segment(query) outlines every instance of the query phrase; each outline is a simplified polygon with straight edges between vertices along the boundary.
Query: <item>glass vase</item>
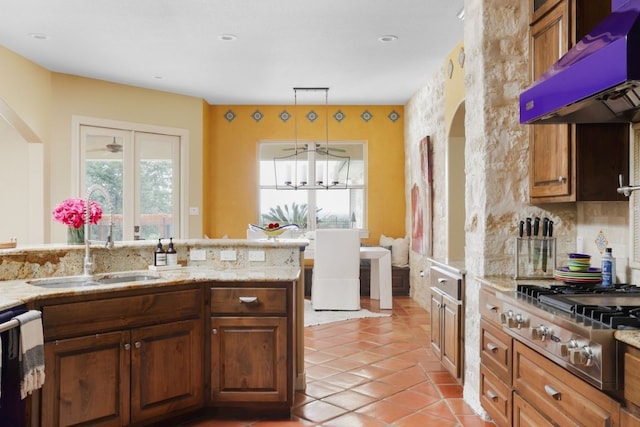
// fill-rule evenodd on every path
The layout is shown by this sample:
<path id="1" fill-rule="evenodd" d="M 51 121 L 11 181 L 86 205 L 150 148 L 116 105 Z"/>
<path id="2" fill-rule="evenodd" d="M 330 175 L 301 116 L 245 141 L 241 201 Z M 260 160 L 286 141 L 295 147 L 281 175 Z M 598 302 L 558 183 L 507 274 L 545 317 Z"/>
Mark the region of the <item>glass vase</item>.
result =
<path id="1" fill-rule="evenodd" d="M 85 243 L 84 234 L 84 227 L 75 228 L 73 227 L 68 227 L 67 232 L 67 241 L 69 245 L 82 245 Z"/>

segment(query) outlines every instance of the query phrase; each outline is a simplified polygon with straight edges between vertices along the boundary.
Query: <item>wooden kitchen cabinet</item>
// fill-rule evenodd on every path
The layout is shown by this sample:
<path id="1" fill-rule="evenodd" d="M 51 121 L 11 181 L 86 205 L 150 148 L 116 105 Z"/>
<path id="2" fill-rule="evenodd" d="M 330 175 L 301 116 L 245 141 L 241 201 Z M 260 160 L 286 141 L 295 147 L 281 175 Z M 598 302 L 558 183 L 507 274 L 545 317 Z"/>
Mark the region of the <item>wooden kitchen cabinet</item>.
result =
<path id="1" fill-rule="evenodd" d="M 295 339 L 293 320 L 294 307 L 293 292 L 293 283 L 273 282 L 269 283 L 257 282 L 244 285 L 217 282 L 211 289 L 211 311 L 210 328 L 211 386 L 210 405 L 217 407 L 243 407 L 258 410 L 269 410 L 270 414 L 289 413 L 293 403 L 295 377 L 293 355 Z"/>
<path id="2" fill-rule="evenodd" d="M 553 425 L 578 425 L 586 427 L 607 427 L 620 425 L 620 404 L 613 399 L 547 359 L 525 345 L 515 340 L 513 354 L 513 383 L 516 395 L 520 397 L 532 407 L 526 410 L 529 419 L 535 419 L 534 411 Z"/>
<path id="3" fill-rule="evenodd" d="M 501 304 L 494 293 L 489 289 L 483 287 L 480 291 L 479 303 L 481 316 L 480 325 L 480 389 L 481 393 L 480 400 L 483 407 L 499 427 L 510 427 L 516 423 L 516 419 L 511 420 L 521 408 L 518 408 L 513 400 L 512 375 L 512 360 L 513 340 L 507 333 L 503 331 L 500 324 Z"/>
<path id="4" fill-rule="evenodd" d="M 529 125 L 530 181 L 530 198 L 532 203 L 587 201 L 623 201 L 628 199 L 616 192 L 619 173 L 628 181 L 629 147 L 629 124 L 545 124 L 541 125 Z M 533 82 L 537 79 L 578 41 L 606 16 L 610 13 L 611 5 L 609 0 L 530 0 L 530 73 Z"/>
<path id="5" fill-rule="evenodd" d="M 462 298 L 463 284 L 463 277 L 436 267 L 431 267 L 430 276 L 432 285 L 430 289 L 431 347 L 435 355 L 439 357 L 446 369 L 457 379 L 462 379 L 462 357 L 463 339 L 462 318 L 463 302 Z"/>
<path id="6" fill-rule="evenodd" d="M 135 423 L 142 425 L 160 420 L 169 414 L 173 415 L 196 409 L 204 405 L 203 364 L 202 289 L 188 289 L 178 291 L 153 293 L 57 304 L 42 307 L 45 339 L 45 366 L 47 379 L 42 390 L 40 418 L 42 426 L 60 427 L 74 425 L 119 426 Z"/>

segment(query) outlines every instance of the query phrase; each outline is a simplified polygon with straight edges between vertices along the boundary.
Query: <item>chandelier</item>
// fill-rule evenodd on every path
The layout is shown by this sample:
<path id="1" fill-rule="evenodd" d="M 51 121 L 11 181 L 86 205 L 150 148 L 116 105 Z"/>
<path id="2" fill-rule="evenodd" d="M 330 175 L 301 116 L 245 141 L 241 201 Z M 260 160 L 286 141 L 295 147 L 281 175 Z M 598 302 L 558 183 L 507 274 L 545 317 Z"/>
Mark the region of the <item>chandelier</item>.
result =
<path id="1" fill-rule="evenodd" d="M 290 149 L 294 153 L 287 155 L 273 157 L 276 183 L 276 190 L 291 190 L 304 189 L 308 190 L 327 189 L 348 189 L 349 179 L 350 156 L 335 154 L 336 151 L 346 153 L 345 150 L 335 147 L 330 147 L 328 126 L 329 122 L 328 93 L 329 87 L 294 87 L 294 146 Z M 325 122 L 323 139 L 304 143 L 299 142 L 298 131 L 298 95 L 300 91 L 317 92 L 324 92 Z"/>

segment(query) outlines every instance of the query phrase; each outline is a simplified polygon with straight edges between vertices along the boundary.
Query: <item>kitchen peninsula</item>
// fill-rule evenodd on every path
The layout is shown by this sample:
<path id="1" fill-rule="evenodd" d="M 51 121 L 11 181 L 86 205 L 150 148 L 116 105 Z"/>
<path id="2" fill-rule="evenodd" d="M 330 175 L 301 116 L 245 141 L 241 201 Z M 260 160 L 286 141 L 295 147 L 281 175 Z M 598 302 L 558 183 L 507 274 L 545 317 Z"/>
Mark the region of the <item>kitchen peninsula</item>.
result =
<path id="1" fill-rule="evenodd" d="M 91 248 L 96 257 L 96 273 L 89 279 L 81 277 L 84 248 L 62 245 L 0 251 L 0 311 L 20 306 L 42 311 L 45 343 L 46 379 L 44 389 L 27 399 L 30 426 L 68 425 L 107 422 L 114 425 L 145 425 L 202 409 L 255 411 L 286 416 L 291 409 L 295 388 L 304 388 L 303 335 L 302 300 L 304 286 L 300 272 L 307 240 L 268 241 L 217 239 L 175 241 L 181 267 L 149 269 L 155 244 L 151 242 L 117 242 L 115 249 Z"/>

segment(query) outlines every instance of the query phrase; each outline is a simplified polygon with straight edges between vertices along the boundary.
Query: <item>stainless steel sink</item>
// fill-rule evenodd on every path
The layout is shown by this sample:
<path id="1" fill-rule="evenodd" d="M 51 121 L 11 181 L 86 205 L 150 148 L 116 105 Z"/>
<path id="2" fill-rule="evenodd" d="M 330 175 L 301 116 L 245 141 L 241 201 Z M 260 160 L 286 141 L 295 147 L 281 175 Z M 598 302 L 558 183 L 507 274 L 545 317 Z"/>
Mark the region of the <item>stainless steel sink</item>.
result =
<path id="1" fill-rule="evenodd" d="M 156 275 L 142 274 L 132 274 L 134 275 L 114 276 L 106 276 L 96 280 L 99 284 L 112 284 L 132 282 L 147 281 L 159 279 L 160 277 Z"/>
<path id="2" fill-rule="evenodd" d="M 53 288 L 66 288 L 90 286 L 94 286 L 108 284 L 113 284 L 150 281 L 159 279 L 160 277 L 155 275 L 139 273 L 120 275 L 108 274 L 93 276 L 73 276 L 36 279 L 26 282 L 32 285 Z"/>

